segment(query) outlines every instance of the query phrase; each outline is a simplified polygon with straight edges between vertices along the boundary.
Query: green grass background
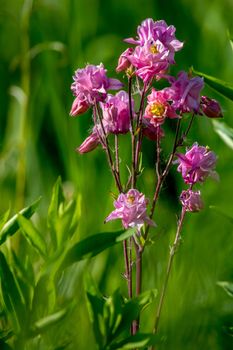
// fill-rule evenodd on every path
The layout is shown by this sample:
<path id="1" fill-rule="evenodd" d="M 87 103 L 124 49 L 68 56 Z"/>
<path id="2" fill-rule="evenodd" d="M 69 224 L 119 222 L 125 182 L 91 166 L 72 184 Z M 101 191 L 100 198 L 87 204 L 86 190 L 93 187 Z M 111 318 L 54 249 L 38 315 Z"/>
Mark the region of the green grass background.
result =
<path id="1" fill-rule="evenodd" d="M 73 71 L 87 63 L 98 64 L 102 61 L 111 75 L 117 77 L 114 70 L 120 53 L 126 48 L 123 38 L 135 35 L 137 25 L 145 18 L 163 19 L 177 27 L 177 38 L 185 42 L 184 49 L 176 55 L 177 65 L 172 69 L 175 73 L 182 69 L 186 70 L 192 65 L 198 70 L 230 82 L 233 82 L 233 55 L 229 40 L 228 31 L 233 34 L 233 0 L 107 0 L 37 0 L 33 1 L 0 0 L 0 191 L 1 195 L 0 208 L 1 213 L 11 205 L 13 212 L 42 194 L 43 198 L 39 212 L 40 218 L 45 218 L 52 186 L 58 176 L 62 176 L 67 191 L 79 193 L 82 199 L 79 232 L 80 238 L 99 231 L 120 228 L 120 222 L 104 225 L 103 220 L 112 209 L 111 191 L 116 191 L 103 152 L 99 149 L 81 157 L 74 150 L 87 135 L 91 125 L 91 114 L 87 113 L 75 120 L 68 116 L 73 98 L 70 89 Z M 190 143 L 195 141 L 211 147 L 218 155 L 217 170 L 220 176 L 220 182 L 209 180 L 201 187 L 206 208 L 199 214 L 188 215 L 185 225 L 182 244 L 173 268 L 161 321 L 160 331 L 165 342 L 158 349 L 165 350 L 208 350 L 233 349 L 233 339 L 227 334 L 226 325 L 233 325 L 233 303 L 216 283 L 220 280 L 233 280 L 233 228 L 229 220 L 209 207 L 215 205 L 224 213 L 233 216 L 232 186 L 233 176 L 233 151 L 222 142 L 214 131 L 211 121 L 200 117 L 196 121 L 189 138 Z M 120 286 L 122 293 L 126 293 L 126 284 L 120 274 L 124 271 L 121 247 L 116 246 L 89 262 L 71 268 L 66 274 L 60 291 L 61 295 L 69 295 L 77 299 L 77 307 L 70 318 L 50 336 L 59 343 L 59 338 L 72 339 L 71 349 L 94 349 L 94 342 L 84 301 L 83 276 L 87 268 L 92 272 L 102 292 L 107 295 Z M 163 279 L 169 246 L 174 236 L 179 206 L 178 197 L 183 185 L 179 174 L 173 169 L 164 186 L 155 219 L 159 227 L 151 231 L 155 243 L 146 250 L 144 260 L 143 289 L 160 287 Z M 154 144 L 148 141 L 144 145 L 144 172 L 139 181 L 139 186 L 150 199 L 153 195 L 153 180 Z M 226 121 L 233 128 L 233 104 L 206 87 L 205 93 L 220 100 Z M 150 332 L 153 322 L 150 311 L 143 314 L 142 330 Z M 164 159 L 171 146 L 172 130 L 168 129 L 164 144 Z M 122 158 L 127 159 L 129 151 L 124 137 L 122 137 Z"/>

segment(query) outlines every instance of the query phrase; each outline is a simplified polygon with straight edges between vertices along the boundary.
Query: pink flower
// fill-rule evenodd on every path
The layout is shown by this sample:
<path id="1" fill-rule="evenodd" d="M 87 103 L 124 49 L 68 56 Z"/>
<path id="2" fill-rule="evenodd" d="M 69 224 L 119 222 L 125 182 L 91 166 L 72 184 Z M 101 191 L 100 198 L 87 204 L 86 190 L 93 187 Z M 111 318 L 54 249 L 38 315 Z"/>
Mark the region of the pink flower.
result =
<path id="1" fill-rule="evenodd" d="M 155 126 L 157 126 L 163 123 L 166 117 L 171 118 L 177 118 L 178 116 L 176 113 L 174 108 L 169 104 L 166 89 L 158 91 L 153 88 L 151 94 L 147 96 L 148 102 L 147 106 L 146 108 L 144 117 L 150 120 L 150 123 L 154 125 Z"/>
<path id="2" fill-rule="evenodd" d="M 170 99 L 173 101 L 172 106 L 176 109 L 180 110 L 181 113 L 190 112 L 199 112 L 200 100 L 200 92 L 204 86 L 204 82 L 202 78 L 196 77 L 190 78 L 186 72 L 182 71 L 178 74 L 178 78 L 176 79 L 173 77 L 168 78 L 171 83 L 172 83 L 171 87 L 167 88 L 166 89 Z"/>
<path id="3" fill-rule="evenodd" d="M 189 189 L 189 190 L 182 191 L 181 195 L 180 196 L 180 200 L 184 209 L 187 211 L 192 212 L 197 212 L 203 209 L 204 205 L 202 200 L 200 191 L 193 191 Z"/>
<path id="4" fill-rule="evenodd" d="M 182 176 L 186 184 L 194 184 L 198 182 L 202 182 L 209 176 L 213 176 L 211 177 L 217 178 L 217 174 L 214 170 L 216 163 L 217 158 L 215 154 L 206 147 L 200 146 L 195 142 L 191 148 L 187 150 L 186 154 L 177 154 L 178 159 L 177 162 L 179 165 L 177 170 L 182 173 Z"/>
<path id="5" fill-rule="evenodd" d="M 223 117 L 223 113 L 222 112 L 221 107 L 217 100 L 213 99 L 210 99 L 210 98 L 206 96 L 202 96 L 201 99 L 201 103 L 200 101 L 202 111 L 207 117 L 212 118 L 221 118 Z"/>
<path id="6" fill-rule="evenodd" d="M 71 90 L 76 98 L 71 110 L 71 115 L 75 115 L 80 114 L 96 102 L 104 101 L 107 96 L 107 90 L 116 90 L 120 89 L 123 85 L 119 80 L 106 77 L 106 70 L 102 64 L 98 65 L 100 66 L 88 65 L 83 69 L 78 69 L 73 77 L 74 81 L 71 86 Z"/>
<path id="7" fill-rule="evenodd" d="M 150 51 L 156 53 L 160 50 L 157 49 L 162 45 L 167 52 L 168 50 L 168 55 L 167 59 L 169 63 L 174 63 L 174 55 L 175 51 L 179 51 L 183 47 L 183 43 L 175 38 L 175 32 L 176 30 L 174 26 L 168 26 L 164 20 L 157 21 L 153 21 L 153 19 L 145 19 L 137 29 L 138 37 L 135 39 L 131 38 L 125 39 L 125 42 L 132 44 L 139 45 L 139 46 L 150 45 Z"/>
<path id="8" fill-rule="evenodd" d="M 127 48 L 120 56 L 118 62 L 118 64 L 116 70 L 117 72 L 124 71 L 128 68 L 130 67 L 131 63 L 129 60 L 129 57 L 133 52 L 134 51 L 133 48 Z"/>
<path id="9" fill-rule="evenodd" d="M 106 99 L 106 102 L 100 104 L 103 114 L 103 123 L 106 131 L 115 134 L 124 134 L 128 132 L 130 127 L 130 119 L 129 102 L 129 98 L 128 94 L 124 91 L 120 91 L 114 96 L 109 94 Z"/>
<path id="10" fill-rule="evenodd" d="M 98 134 L 98 133 L 94 128 L 93 132 L 84 140 L 84 142 L 75 150 L 81 154 L 87 153 L 93 150 L 100 144 L 100 140 Z"/>
<path id="11" fill-rule="evenodd" d="M 150 46 L 146 44 L 143 46 L 137 46 L 132 54 L 127 58 L 136 69 L 135 74 L 141 78 L 145 83 L 149 82 L 152 79 L 157 75 L 164 73 L 167 69 L 169 65 L 167 58 L 169 53 L 162 45 L 158 45 L 157 51 L 155 52 L 151 51 Z"/>
<path id="12" fill-rule="evenodd" d="M 122 193 L 118 196 L 118 199 L 114 203 L 115 210 L 111 212 L 109 216 L 106 218 L 105 222 L 117 219 L 121 219 L 123 224 L 124 228 L 135 227 L 140 230 L 145 223 L 151 225 L 155 225 L 153 221 L 149 218 L 146 212 L 148 202 L 144 194 L 135 189 L 130 189 L 126 194 Z"/>

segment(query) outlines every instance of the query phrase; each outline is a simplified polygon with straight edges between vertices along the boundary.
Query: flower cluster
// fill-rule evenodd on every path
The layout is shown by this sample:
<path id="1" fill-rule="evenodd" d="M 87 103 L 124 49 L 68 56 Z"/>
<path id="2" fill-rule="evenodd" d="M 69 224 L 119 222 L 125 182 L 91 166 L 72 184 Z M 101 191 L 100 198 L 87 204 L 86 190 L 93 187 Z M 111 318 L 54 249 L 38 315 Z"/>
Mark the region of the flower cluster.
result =
<path id="1" fill-rule="evenodd" d="M 136 109 L 131 87 L 127 92 L 122 90 L 123 85 L 119 80 L 107 77 L 107 72 L 102 63 L 97 66 L 88 64 L 85 68 L 76 70 L 71 88 L 75 98 L 70 112 L 71 116 L 81 115 L 91 108 L 93 112 L 93 126 L 90 134 L 76 150 L 82 154 L 94 150 L 98 145 L 102 145 L 107 154 L 109 163 L 120 193 L 124 187 L 126 193 L 121 193 L 114 204 L 116 209 L 109 215 L 106 221 L 120 218 L 125 228 L 135 226 L 139 228 L 145 223 L 150 224 L 152 223 L 146 214 L 147 201 L 144 195 L 135 189 L 135 178 L 140 173 L 138 167 L 143 136 L 157 142 L 160 148 L 160 139 L 165 136 L 163 125 L 169 118 L 172 123 L 181 123 L 184 114 L 204 116 L 211 118 L 222 118 L 222 109 L 217 101 L 201 94 L 204 84 L 204 79 L 181 70 L 175 77 L 168 74 L 169 66 L 175 63 L 175 53 L 183 48 L 183 43 L 175 37 L 176 28 L 162 20 L 156 21 L 152 19 L 146 19 L 138 26 L 136 38 L 130 38 L 123 40 L 131 45 L 119 56 L 116 72 L 125 72 L 130 84 L 133 80 L 137 81 L 136 90 L 140 98 L 140 108 Z M 181 202 L 186 211 L 197 211 L 203 207 L 200 192 L 191 190 L 194 184 L 204 182 L 208 176 L 217 177 L 215 170 L 216 156 L 211 150 L 196 143 L 184 153 L 177 153 L 178 170 L 182 175 L 184 182 L 191 187 L 187 190 L 183 191 L 180 197 Z M 118 135 L 131 133 L 131 140 L 133 156 L 130 177 L 125 187 L 121 185 L 119 171 L 120 163 L 118 151 Z M 164 79 L 164 88 L 159 90 L 153 85 L 156 81 Z M 111 134 L 115 135 L 115 150 L 112 152 L 114 146 L 109 146 Z M 114 95 L 110 94 L 108 90 L 120 90 Z M 174 145 L 174 149 L 182 145 L 182 142 Z"/>
<path id="2" fill-rule="evenodd" d="M 196 142 L 191 148 L 187 150 L 185 154 L 177 154 L 178 159 L 177 161 L 179 165 L 177 170 L 182 174 L 183 179 L 185 183 L 190 185 L 190 189 L 186 191 L 183 191 L 180 197 L 181 202 L 186 211 L 191 211 L 196 212 L 203 208 L 203 203 L 200 196 L 200 191 L 193 192 L 192 189 L 193 185 L 205 182 L 206 178 L 210 176 L 216 179 L 218 178 L 215 168 L 217 158 L 214 152 L 210 151 L 208 147 L 199 146 Z"/>

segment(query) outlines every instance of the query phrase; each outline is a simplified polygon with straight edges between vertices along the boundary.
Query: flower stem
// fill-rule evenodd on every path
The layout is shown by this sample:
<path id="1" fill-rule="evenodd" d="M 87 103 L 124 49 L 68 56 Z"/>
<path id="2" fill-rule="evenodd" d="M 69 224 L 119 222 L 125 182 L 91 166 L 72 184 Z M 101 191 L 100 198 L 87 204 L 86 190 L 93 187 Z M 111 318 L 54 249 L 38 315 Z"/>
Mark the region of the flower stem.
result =
<path id="1" fill-rule="evenodd" d="M 164 282 L 162 289 L 158 307 L 154 326 L 153 333 L 157 333 L 161 314 L 162 309 L 167 288 L 169 278 L 171 270 L 174 257 L 179 245 L 181 234 L 181 232 L 186 212 L 186 211 L 183 207 L 181 213 L 178 223 L 176 235 L 172 246 L 170 250 L 170 252 L 167 266 L 165 279 Z"/>

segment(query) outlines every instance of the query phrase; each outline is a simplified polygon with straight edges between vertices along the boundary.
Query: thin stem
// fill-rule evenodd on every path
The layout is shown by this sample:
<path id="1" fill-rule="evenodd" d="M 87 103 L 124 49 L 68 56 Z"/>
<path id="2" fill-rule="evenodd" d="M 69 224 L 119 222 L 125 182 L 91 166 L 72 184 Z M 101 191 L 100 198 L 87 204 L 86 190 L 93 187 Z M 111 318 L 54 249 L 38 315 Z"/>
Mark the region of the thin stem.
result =
<path id="1" fill-rule="evenodd" d="M 177 125 L 176 129 L 176 133 L 172 151 L 170 155 L 164 170 L 163 173 L 158 176 L 158 178 L 154 195 L 153 199 L 150 213 L 149 217 L 152 219 L 157 201 L 159 196 L 160 191 L 163 183 L 169 171 L 172 164 L 172 162 L 174 158 L 178 143 L 178 138 L 180 129 L 181 119 L 179 119 Z M 145 232 L 144 238 L 146 239 L 148 235 L 150 227 L 151 226 L 147 225 Z M 158 153 L 158 148 L 157 151 Z"/>
<path id="2" fill-rule="evenodd" d="M 116 185 L 120 193 L 122 192 L 122 187 L 117 174 L 114 163 L 112 157 L 110 149 L 106 132 L 102 120 L 100 111 L 99 111 L 97 103 L 95 103 L 94 107 L 96 110 L 95 112 L 97 117 L 98 117 L 103 135 L 103 139 L 105 147 L 105 149 L 109 165 L 115 180 Z"/>
<path id="3" fill-rule="evenodd" d="M 169 278 L 171 270 L 174 257 L 179 245 L 181 233 L 182 228 L 186 212 L 186 211 L 183 207 L 182 210 L 180 218 L 178 222 L 177 230 L 175 238 L 172 247 L 171 247 L 168 261 L 167 266 L 165 278 L 162 289 L 158 306 L 155 322 L 154 326 L 153 333 L 157 333 L 161 314 L 162 309 L 167 288 Z"/>
<path id="4" fill-rule="evenodd" d="M 136 259 L 136 296 L 137 296 L 141 293 L 142 279 L 142 251 L 140 247 L 138 247 L 135 243 Z M 138 332 L 140 324 L 140 316 L 138 316 L 138 319 L 133 322 L 133 334 L 135 334 Z"/>
<path id="5" fill-rule="evenodd" d="M 156 147 L 156 155 L 157 153 L 156 160 L 156 169 L 157 179 L 161 178 L 160 177 L 160 154 L 161 150 L 160 145 L 159 128 L 158 126 L 157 128 L 157 132 Z"/>
<path id="6" fill-rule="evenodd" d="M 132 156 L 131 175 L 131 188 L 134 188 L 136 183 L 136 175 L 135 156 L 135 136 L 133 118 L 132 97 L 132 77 L 129 77 L 128 84 L 129 105 L 130 116 L 131 130 L 130 129 L 131 135 L 131 142 Z"/>
<path id="7" fill-rule="evenodd" d="M 119 158 L 119 148 L 118 135 L 115 135 L 115 169 L 118 179 L 118 180 L 121 185 L 120 174 L 120 167 L 119 163 L 120 165 Z"/>

